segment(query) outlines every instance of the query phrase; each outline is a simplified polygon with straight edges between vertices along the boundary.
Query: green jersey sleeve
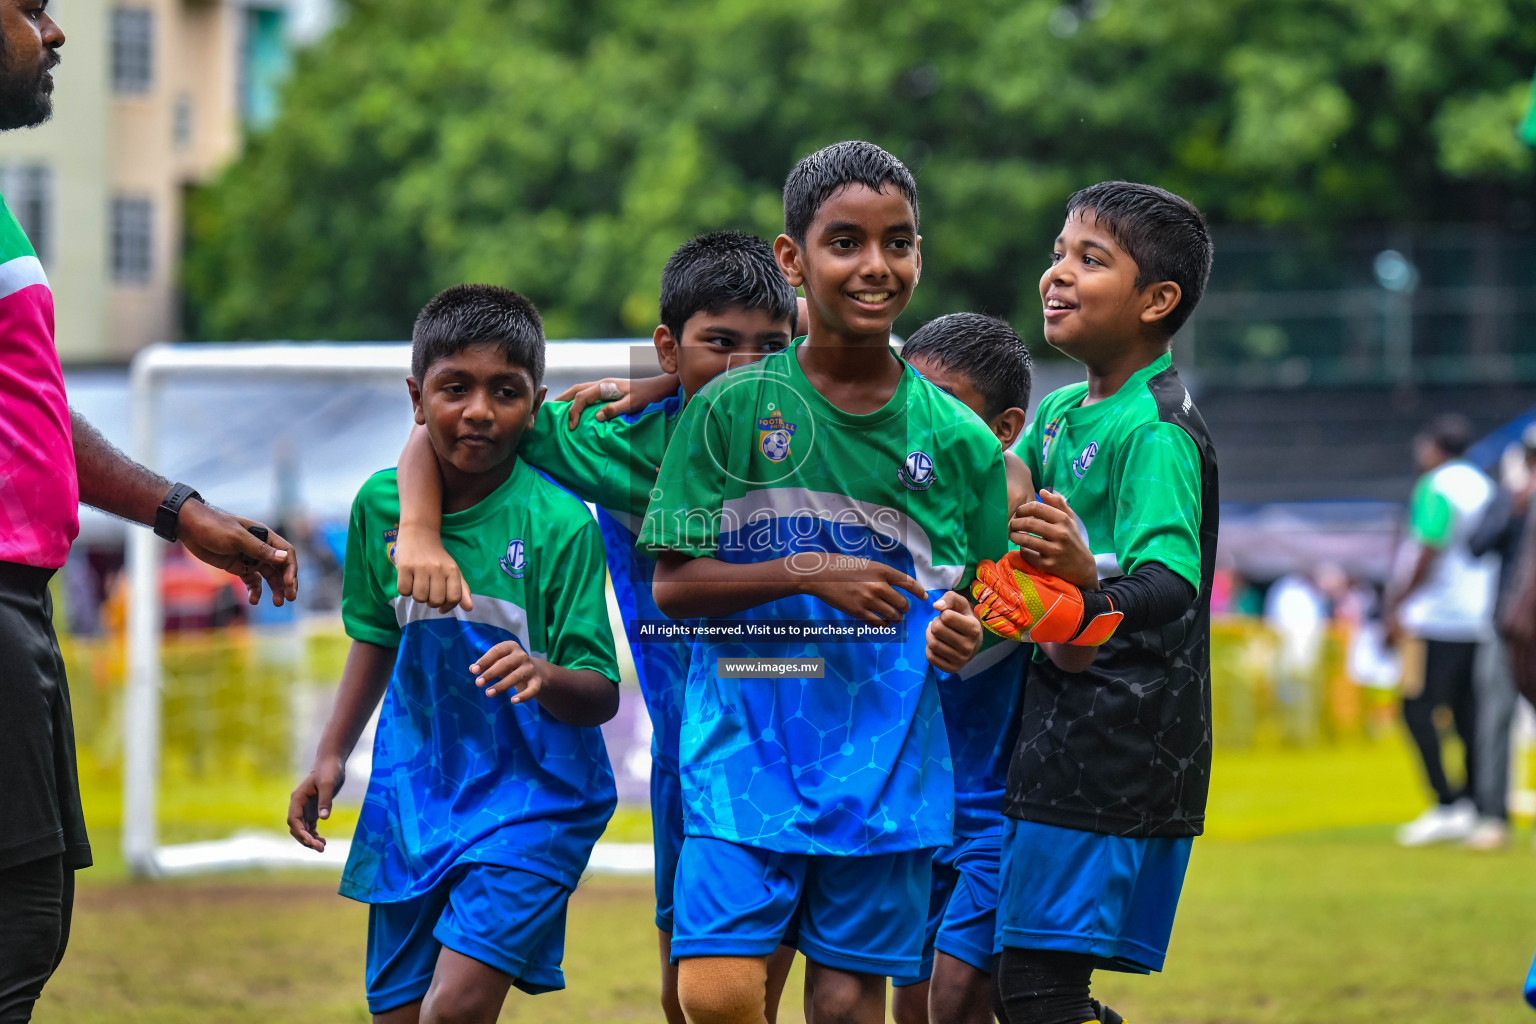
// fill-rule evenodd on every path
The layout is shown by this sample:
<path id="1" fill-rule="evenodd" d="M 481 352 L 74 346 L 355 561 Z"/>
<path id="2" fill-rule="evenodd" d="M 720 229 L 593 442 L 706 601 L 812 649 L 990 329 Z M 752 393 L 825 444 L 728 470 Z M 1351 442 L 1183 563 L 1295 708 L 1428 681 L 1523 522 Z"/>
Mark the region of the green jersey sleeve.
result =
<path id="1" fill-rule="evenodd" d="M 975 577 L 977 563 L 984 558 L 999 559 L 1009 550 L 1008 527 L 1011 511 L 1008 507 L 1007 472 L 1001 447 L 997 447 L 975 496 L 975 504 L 967 512 L 966 521 L 967 541 L 965 573 L 955 589 L 965 593 Z"/>
<path id="2" fill-rule="evenodd" d="M 684 410 L 671 442 L 667 447 L 639 538 L 639 545 L 648 551 L 670 550 L 696 557 L 711 557 L 717 554 L 727 481 L 723 459 L 729 447 L 724 415 L 717 411 L 715 396 L 707 389 L 695 396 Z"/>
<path id="3" fill-rule="evenodd" d="M 1436 487 L 1433 474 L 1424 474 L 1416 484 L 1411 497 L 1409 513 L 1409 531 L 1414 540 L 1430 548 L 1439 549 L 1445 547 L 1450 541 L 1456 518 L 1453 506 L 1447 495 Z"/>
<path id="4" fill-rule="evenodd" d="M 658 463 L 666 446 L 665 415 L 621 417 L 599 422 L 596 415 L 601 406 L 591 406 L 584 410 L 574 430 L 567 425 L 570 402 L 547 401 L 520 443 L 519 456 L 583 500 L 638 517 L 645 514 Z"/>
<path id="5" fill-rule="evenodd" d="M 393 548 L 385 534 L 396 524 L 381 522 L 374 496 L 381 486 L 374 477 L 365 483 L 354 500 L 350 518 L 343 574 L 342 616 L 345 632 L 352 639 L 394 649 L 400 645 L 401 631 L 389 598 L 395 591 L 395 578 L 381 578 L 392 566 L 387 552 Z"/>
<path id="6" fill-rule="evenodd" d="M 586 514 L 577 529 L 573 530 L 555 561 L 559 571 L 549 573 L 544 584 L 546 608 L 550 610 L 546 658 L 550 663 L 569 670 L 591 670 L 617 682 L 619 675 L 605 595 L 606 564 L 600 529 L 596 521 Z"/>
<path id="7" fill-rule="evenodd" d="M 1115 516 L 1114 547 L 1119 564 L 1127 575 L 1146 562 L 1159 562 L 1188 581 L 1198 591 L 1201 585 L 1201 553 L 1199 539 L 1202 494 L 1201 461 L 1196 444 L 1180 426 L 1165 422 L 1152 422 L 1135 429 L 1116 461 L 1114 485 Z"/>

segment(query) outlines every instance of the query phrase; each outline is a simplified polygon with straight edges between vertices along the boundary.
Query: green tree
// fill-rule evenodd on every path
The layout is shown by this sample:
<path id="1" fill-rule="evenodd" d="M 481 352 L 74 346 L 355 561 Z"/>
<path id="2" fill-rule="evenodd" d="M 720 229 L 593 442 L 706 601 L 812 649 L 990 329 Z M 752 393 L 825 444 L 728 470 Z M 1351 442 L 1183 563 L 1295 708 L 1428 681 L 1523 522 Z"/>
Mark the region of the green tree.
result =
<path id="1" fill-rule="evenodd" d="M 902 328 L 957 308 L 987 311 L 1027 323 L 1039 316 L 1033 289 L 1068 192 L 1111 176 L 1156 182 L 1193 198 L 1216 223 L 1294 224 L 1326 232 L 1364 223 L 1502 218 L 1513 200 L 1532 198 L 1531 155 L 1514 138 L 1536 62 L 1536 0 L 971 0 L 878 4 L 865 0 L 690 0 L 353 0 L 339 29 L 299 59 L 278 121 L 192 203 L 184 286 L 201 337 L 379 338 L 404 336 L 423 301 L 446 284 L 469 280 L 499 282 L 529 294 L 545 313 L 550 337 L 631 334 L 654 325 L 660 264 L 691 233 L 728 225 L 770 237 L 779 230 L 781 180 L 796 158 L 838 138 L 868 137 L 902 156 L 919 175 L 926 274 Z"/>

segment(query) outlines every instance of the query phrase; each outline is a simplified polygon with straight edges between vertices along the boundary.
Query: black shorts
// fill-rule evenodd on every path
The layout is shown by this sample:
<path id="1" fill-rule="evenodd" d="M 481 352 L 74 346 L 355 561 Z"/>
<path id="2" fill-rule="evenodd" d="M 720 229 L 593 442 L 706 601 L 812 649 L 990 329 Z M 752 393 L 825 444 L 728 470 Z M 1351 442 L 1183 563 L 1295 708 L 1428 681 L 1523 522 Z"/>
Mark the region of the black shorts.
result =
<path id="1" fill-rule="evenodd" d="M 52 604 L 47 585 L 54 571 L 0 561 L 0 870 L 46 857 L 62 855 L 63 867 L 73 869 L 91 865 L 91 853 L 81 809 L 70 699 L 60 650 L 52 624 Z"/>

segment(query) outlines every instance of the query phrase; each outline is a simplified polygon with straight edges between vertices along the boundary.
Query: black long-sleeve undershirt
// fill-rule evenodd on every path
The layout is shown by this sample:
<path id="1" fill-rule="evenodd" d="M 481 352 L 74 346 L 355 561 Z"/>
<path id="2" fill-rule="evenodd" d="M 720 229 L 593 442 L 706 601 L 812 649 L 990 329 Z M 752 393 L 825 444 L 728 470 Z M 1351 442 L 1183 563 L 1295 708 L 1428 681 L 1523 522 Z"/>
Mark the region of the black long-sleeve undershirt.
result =
<path id="1" fill-rule="evenodd" d="M 1159 562 L 1145 562 L 1129 575 L 1120 577 L 1105 585 L 1098 591 L 1084 591 L 1084 625 L 1090 623 L 1098 615 L 1113 611 L 1121 612 L 1124 617 L 1115 633 L 1126 634 L 1163 626 L 1180 618 L 1192 607 L 1198 592 L 1182 577 Z"/>

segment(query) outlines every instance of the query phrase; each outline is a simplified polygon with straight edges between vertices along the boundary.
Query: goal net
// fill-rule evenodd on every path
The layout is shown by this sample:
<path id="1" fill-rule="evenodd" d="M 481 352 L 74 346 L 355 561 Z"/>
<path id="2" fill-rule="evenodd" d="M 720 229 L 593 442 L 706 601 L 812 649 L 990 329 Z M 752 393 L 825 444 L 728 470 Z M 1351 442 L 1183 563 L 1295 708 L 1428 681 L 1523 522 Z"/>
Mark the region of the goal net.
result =
<path id="1" fill-rule="evenodd" d="M 187 480 L 216 505 L 278 527 L 300 547 L 300 599 L 295 608 L 273 610 L 267 600 L 243 625 L 167 632 L 176 621 L 179 575 L 193 571 L 148 529 L 129 530 L 126 569 L 127 624 L 120 711 L 121 730 L 121 756 L 122 852 L 131 873 L 151 877 L 255 867 L 340 866 L 366 783 L 372 740 L 371 725 L 348 764 L 347 780 L 324 831 L 331 840 L 324 855 L 302 848 L 284 833 L 287 795 L 312 760 L 348 647 L 339 616 L 339 559 L 351 497 L 369 474 L 394 464 L 413 421 L 404 379 L 409 374 L 409 344 L 261 344 L 153 345 L 136 355 L 129 375 L 128 409 L 133 457 L 171 479 Z M 617 340 L 550 342 L 545 382 L 551 397 L 579 381 L 657 373 L 650 344 Z M 625 691 L 619 715 L 604 729 L 624 805 L 645 805 L 650 727 L 623 641 L 618 642 Z M 593 855 L 592 871 L 649 872 L 650 843 L 603 843 Z M 90 685 L 93 665 L 82 665 L 87 685 L 76 685 L 78 706 L 108 688 Z M 100 756 L 85 743 L 83 759 Z"/>

